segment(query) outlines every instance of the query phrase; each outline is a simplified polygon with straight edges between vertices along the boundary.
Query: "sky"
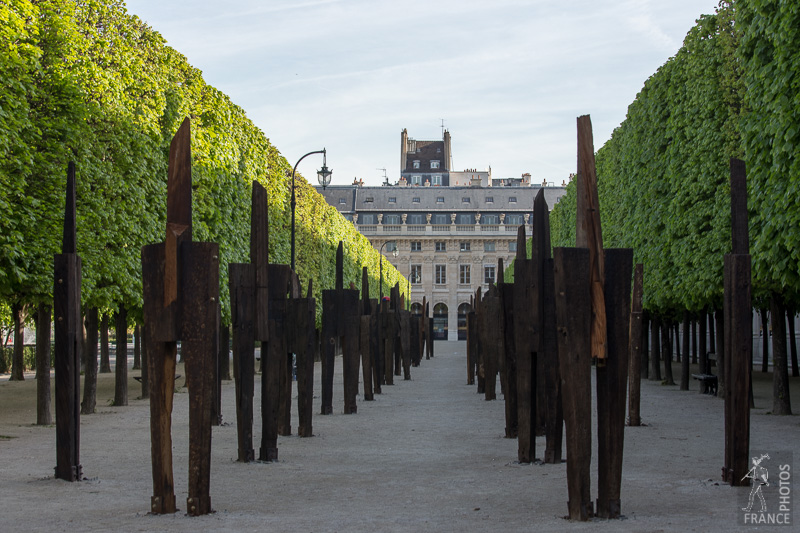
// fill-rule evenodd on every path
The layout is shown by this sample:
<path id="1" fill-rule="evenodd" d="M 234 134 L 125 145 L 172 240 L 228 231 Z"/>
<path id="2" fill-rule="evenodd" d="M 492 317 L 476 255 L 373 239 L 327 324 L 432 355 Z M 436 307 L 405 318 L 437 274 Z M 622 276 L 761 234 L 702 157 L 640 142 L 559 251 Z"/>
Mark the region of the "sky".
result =
<path id="1" fill-rule="evenodd" d="M 596 151 L 608 140 L 647 79 L 680 48 L 686 34 L 702 14 L 713 14 L 718 0 L 401 0 L 195 0 L 126 0 L 127 10 L 143 19 L 202 72 L 206 82 L 223 91 L 242 108 L 293 166 L 306 152 L 327 149 L 327 166 L 333 170 L 333 184 L 350 184 L 357 177 L 367 185 L 381 185 L 385 173 L 392 184 L 400 178 L 400 133 L 405 127 L 411 139 L 441 140 L 443 126 L 450 132 L 454 170 L 491 168 L 494 179 L 531 174 L 533 183 L 559 184 L 576 170 L 576 117 L 591 115 Z M 315 183 L 322 156 L 314 154 L 303 161 L 297 170 Z"/>

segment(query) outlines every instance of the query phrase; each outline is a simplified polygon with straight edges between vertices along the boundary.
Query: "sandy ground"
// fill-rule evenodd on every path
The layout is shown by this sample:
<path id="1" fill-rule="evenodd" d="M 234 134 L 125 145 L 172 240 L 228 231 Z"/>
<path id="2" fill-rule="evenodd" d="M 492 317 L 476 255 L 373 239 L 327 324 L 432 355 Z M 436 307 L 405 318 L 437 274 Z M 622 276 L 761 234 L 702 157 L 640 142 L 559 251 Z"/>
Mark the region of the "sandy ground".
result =
<path id="1" fill-rule="evenodd" d="M 100 375 L 97 413 L 81 419 L 81 461 L 86 481 L 69 483 L 54 479 L 55 428 L 35 426 L 35 381 L 30 374 L 23 383 L 0 380 L 0 498 L 2 509 L 1 531 L 340 531 L 344 532 L 413 531 L 742 531 L 759 530 L 739 523 L 742 503 L 750 490 L 719 484 L 723 455 L 723 401 L 697 393 L 696 381 L 689 393 L 651 381 L 642 381 L 642 416 L 646 427 L 626 428 L 622 502 L 623 520 L 576 523 L 565 520 L 567 496 L 565 465 L 521 465 L 515 462 L 517 441 L 504 438 L 504 401 L 485 402 L 465 380 L 465 342 L 436 342 L 437 357 L 412 370 L 412 381 L 397 380 L 372 402 L 359 401 L 357 415 L 342 415 L 341 362 L 338 358 L 333 416 L 320 416 L 316 398 L 313 438 L 279 437 L 279 463 L 236 463 L 236 436 L 233 382 L 223 382 L 223 414 L 226 424 L 213 430 L 211 497 L 216 514 L 192 518 L 182 512 L 167 516 L 148 515 L 151 481 L 148 403 L 137 398 L 141 386 L 131 376 L 128 407 L 112 407 L 113 374 Z M 755 409 L 752 413 L 751 453 L 793 452 L 800 466 L 800 418 L 771 416 L 771 374 L 755 373 Z M 184 388 L 174 396 L 173 433 L 176 493 L 179 508 L 185 509 L 188 462 L 188 397 Z M 260 414 L 257 406 L 253 442 L 257 451 L 261 433 Z M 791 393 L 799 411 L 800 379 L 794 378 Z M 593 493 L 596 497 L 596 452 L 593 469 Z M 544 450 L 543 436 L 536 443 L 538 456 Z M 317 364 L 315 391 L 320 391 Z M 295 404 L 292 428 L 297 427 Z M 765 492 L 769 503 L 775 494 Z M 255 404 L 260 406 L 257 386 Z"/>

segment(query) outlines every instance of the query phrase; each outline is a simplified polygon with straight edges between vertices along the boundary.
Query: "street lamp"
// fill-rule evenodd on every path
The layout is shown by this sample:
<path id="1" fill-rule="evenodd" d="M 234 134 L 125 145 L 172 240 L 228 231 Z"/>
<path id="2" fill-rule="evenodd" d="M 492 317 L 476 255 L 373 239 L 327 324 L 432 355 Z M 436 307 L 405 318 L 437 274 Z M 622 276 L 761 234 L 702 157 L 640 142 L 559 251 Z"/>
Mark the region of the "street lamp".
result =
<path id="1" fill-rule="evenodd" d="M 323 167 L 317 172 L 319 184 L 325 189 L 331 182 L 332 171 L 326 165 L 326 149 L 323 148 L 322 150 L 309 152 L 300 158 L 295 165 L 292 172 L 291 205 L 291 270 L 295 271 L 295 208 L 296 204 L 295 187 L 295 178 L 296 168 L 303 159 L 312 154 L 323 154 Z"/>
<path id="2" fill-rule="evenodd" d="M 393 257 L 397 257 L 399 254 L 398 249 L 397 251 L 396 241 L 386 241 L 380 246 L 379 253 L 381 254 L 380 261 L 380 275 L 379 296 L 380 294 L 379 304 L 382 300 L 382 285 L 383 281 L 382 268 L 382 262 L 383 256 L 382 251 L 384 246 L 388 244 L 393 244 L 394 246 L 392 253 Z"/>

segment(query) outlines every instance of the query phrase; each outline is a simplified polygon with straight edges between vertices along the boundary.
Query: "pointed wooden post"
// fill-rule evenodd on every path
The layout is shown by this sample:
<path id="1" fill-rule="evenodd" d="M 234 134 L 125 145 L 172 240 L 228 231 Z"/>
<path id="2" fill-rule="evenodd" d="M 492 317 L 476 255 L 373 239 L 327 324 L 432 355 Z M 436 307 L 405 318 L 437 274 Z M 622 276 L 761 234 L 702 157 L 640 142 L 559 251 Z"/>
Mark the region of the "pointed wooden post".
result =
<path id="1" fill-rule="evenodd" d="M 192 229 L 190 120 L 186 118 L 171 142 L 168 169 L 167 225 L 165 243 L 143 246 L 142 253 L 144 311 L 151 392 L 151 429 L 154 494 L 151 500 L 151 511 L 157 514 L 175 512 L 175 501 L 172 470 L 171 418 L 177 341 L 181 339 L 189 392 L 189 480 L 187 510 L 193 516 L 211 513 L 210 488 L 211 406 L 213 399 L 213 368 L 218 350 L 218 326 L 219 252 L 216 243 L 193 243 L 191 239 Z"/>
<path id="2" fill-rule="evenodd" d="M 751 382 L 752 333 L 751 310 L 751 257 L 749 253 L 746 171 L 744 162 L 732 158 L 730 163 L 731 183 L 731 217 L 732 253 L 724 256 L 724 320 L 725 434 L 725 460 L 723 470 L 723 480 L 734 486 L 749 485 L 749 478 L 744 478 L 749 468 L 750 408 L 749 402 Z"/>
<path id="3" fill-rule="evenodd" d="M 578 153 L 576 235 L 576 246 L 588 248 L 590 252 L 591 293 L 592 303 L 592 325 L 591 356 L 598 359 L 600 365 L 607 355 L 605 306 L 603 292 L 605 274 L 604 270 L 603 245 L 600 217 L 591 119 L 587 114 L 577 118 L 578 140 Z"/>
<path id="4" fill-rule="evenodd" d="M 496 388 L 499 356 L 504 352 L 503 339 L 504 334 L 502 321 L 497 319 L 504 314 L 501 306 L 499 292 L 495 284 L 490 284 L 489 289 L 481 300 L 478 318 L 479 345 L 480 357 L 483 363 L 484 395 L 487 401 L 496 400 Z"/>
<path id="5" fill-rule="evenodd" d="M 290 348 L 296 355 L 297 377 L 298 431 L 298 437 L 312 437 L 314 360 L 316 337 L 315 321 L 316 313 L 316 303 L 313 297 L 313 287 L 310 279 L 306 298 L 297 298 L 289 300 L 288 325 L 288 335 Z"/>
<path id="6" fill-rule="evenodd" d="M 502 258 L 499 262 L 498 286 L 501 302 L 503 323 L 504 361 L 504 367 L 506 388 L 504 393 L 506 422 L 505 438 L 517 438 L 518 433 L 517 384 L 516 354 L 514 329 L 514 283 L 505 283 Z"/>
<path id="7" fill-rule="evenodd" d="M 66 191 L 65 214 L 63 229 L 62 253 L 54 256 L 54 353 L 56 424 L 56 458 L 55 477 L 68 481 L 80 481 L 82 477 L 82 467 L 80 463 L 80 366 L 82 332 L 80 306 L 81 302 L 81 258 L 76 252 L 76 191 L 74 162 L 70 162 L 68 166 Z"/>
<path id="8" fill-rule="evenodd" d="M 248 462 L 256 460 L 253 445 L 253 419 L 255 330 L 254 329 L 255 305 L 255 273 L 252 263 L 229 263 L 229 283 L 233 337 L 233 370 L 235 385 L 238 452 L 237 461 Z"/>
<path id="9" fill-rule="evenodd" d="M 635 265 L 634 274 L 632 304 L 630 320 L 629 380 L 629 426 L 641 426 L 640 405 L 642 349 L 643 310 L 642 306 L 643 288 L 643 264 L 639 263 Z M 688 369 L 688 358 L 685 353 L 684 358 Z"/>

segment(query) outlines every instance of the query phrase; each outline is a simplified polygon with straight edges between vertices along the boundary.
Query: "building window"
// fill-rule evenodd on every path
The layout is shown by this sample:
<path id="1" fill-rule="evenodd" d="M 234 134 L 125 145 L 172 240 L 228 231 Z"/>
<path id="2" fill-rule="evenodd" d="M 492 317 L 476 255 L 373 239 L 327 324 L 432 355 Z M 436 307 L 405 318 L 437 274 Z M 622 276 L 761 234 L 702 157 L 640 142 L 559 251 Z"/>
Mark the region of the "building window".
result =
<path id="1" fill-rule="evenodd" d="M 383 225 L 401 225 L 401 216 L 398 214 L 386 214 L 383 219 Z"/>
<path id="2" fill-rule="evenodd" d="M 493 203 L 493 197 L 486 197 L 485 202 L 488 203 Z"/>
<path id="3" fill-rule="evenodd" d="M 414 170 L 415 169 L 419 169 L 420 167 L 420 161 L 418 160 L 414 160 L 412 164 Z"/>
<path id="4" fill-rule="evenodd" d="M 346 204 L 346 199 L 344 198 L 340 198 L 339 200 L 339 204 Z"/>
<path id="5" fill-rule="evenodd" d="M 421 241 L 412 241 L 411 244 L 411 251 L 414 252 L 419 252 L 422 250 Z"/>
<path id="6" fill-rule="evenodd" d="M 438 213 L 440 214 L 432 214 L 432 224 L 437 225 L 447 225 L 451 223 L 447 214 Z"/>
<path id="7" fill-rule="evenodd" d="M 432 185 L 435 186 L 441 186 L 442 184 L 442 176 L 439 174 L 434 174 L 436 175 L 432 175 Z"/>
<path id="8" fill-rule="evenodd" d="M 420 203 L 420 197 L 414 197 L 413 199 L 412 197 L 412 202 L 415 203 Z"/>
<path id="9" fill-rule="evenodd" d="M 396 203 L 396 197 L 389 197 L 388 200 L 389 203 Z"/>
<path id="10" fill-rule="evenodd" d="M 462 202 L 465 203 L 470 203 L 470 198 L 468 197 L 462 197 Z"/>
<path id="11" fill-rule="evenodd" d="M 359 217 L 359 224 L 369 225 L 378 223 L 377 222 L 376 214 L 372 213 L 368 213 L 366 214 L 361 214 Z"/>
<path id="12" fill-rule="evenodd" d="M 372 197 L 368 197 L 363 201 L 366 203 L 370 203 L 374 202 L 374 198 Z"/>
<path id="13" fill-rule="evenodd" d="M 445 252 L 446 250 L 446 242 L 442 241 L 436 241 L 435 244 L 435 251 L 438 252 Z"/>
<path id="14" fill-rule="evenodd" d="M 440 162 L 437 160 L 432 160 L 430 163 L 430 168 L 433 169 L 439 169 Z"/>
<path id="15" fill-rule="evenodd" d="M 463 213 L 457 215 L 456 220 L 456 225 L 471 225 L 475 224 L 475 218 L 473 214 L 469 213 Z"/>
<path id="16" fill-rule="evenodd" d="M 394 252 L 392 251 L 397 250 L 397 243 L 394 241 L 389 241 L 385 243 L 385 249 L 387 253 Z"/>
<path id="17" fill-rule="evenodd" d="M 487 252 L 494 252 L 495 250 L 495 242 L 493 241 L 485 241 L 484 244 L 484 251 Z"/>
<path id="18" fill-rule="evenodd" d="M 489 284 L 495 282 L 495 266 L 484 266 L 484 284 Z"/>
<path id="19" fill-rule="evenodd" d="M 407 223 L 411 225 L 423 225 L 425 224 L 425 220 L 424 215 L 420 214 L 409 214 L 407 218 Z"/>
<path id="20" fill-rule="evenodd" d="M 517 242 L 515 241 L 511 241 L 508 246 L 509 252 L 516 252 L 517 250 Z"/>
<path id="21" fill-rule="evenodd" d="M 470 250 L 470 242 L 460 242 L 460 251 L 463 252 L 469 252 Z"/>
<path id="22" fill-rule="evenodd" d="M 517 202 L 517 198 L 514 196 L 510 197 L 509 198 L 509 203 L 515 203 Z"/>
<path id="23" fill-rule="evenodd" d="M 484 214 L 481 219 L 481 223 L 485 225 L 498 225 L 499 223 L 499 216 L 495 214 Z"/>
<path id="24" fill-rule="evenodd" d="M 422 179 L 420 175 L 413 175 L 411 181 L 412 185 L 421 185 L 421 181 Z"/>
<path id="25" fill-rule="evenodd" d="M 422 284 L 422 275 L 421 277 L 422 269 L 422 265 L 411 265 L 411 269 L 410 280 L 411 284 Z"/>
<path id="26" fill-rule="evenodd" d="M 437 197 L 436 200 L 437 203 L 444 203 L 444 197 Z"/>
<path id="27" fill-rule="evenodd" d="M 519 214 L 507 214 L 505 218 L 505 225 L 523 225 L 523 215 Z"/>
<path id="28" fill-rule="evenodd" d="M 459 267 L 459 283 L 462 284 L 467 285 L 471 283 L 470 276 L 470 264 L 460 264 Z"/>
<path id="29" fill-rule="evenodd" d="M 446 284 L 446 265 L 440 264 L 435 266 L 435 284 L 442 285 Z"/>

